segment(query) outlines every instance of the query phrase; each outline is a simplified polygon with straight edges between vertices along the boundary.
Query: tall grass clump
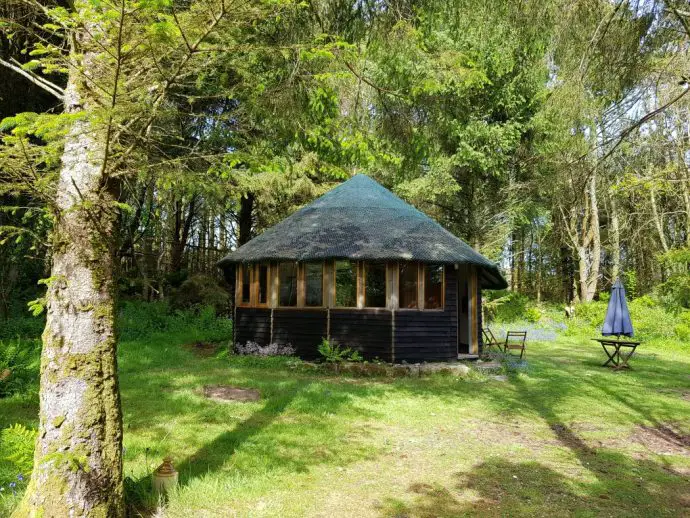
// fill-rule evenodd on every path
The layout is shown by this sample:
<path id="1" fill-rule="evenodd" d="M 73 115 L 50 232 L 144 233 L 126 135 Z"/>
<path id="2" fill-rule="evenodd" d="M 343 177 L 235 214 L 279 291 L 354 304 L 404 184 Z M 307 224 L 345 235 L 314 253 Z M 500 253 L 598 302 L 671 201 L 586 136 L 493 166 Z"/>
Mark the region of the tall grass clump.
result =
<path id="1" fill-rule="evenodd" d="M 217 316 L 214 306 L 203 306 L 191 309 L 173 309 L 166 301 L 152 302 L 127 301 L 122 304 L 119 310 L 117 324 L 121 341 L 134 341 L 144 339 L 154 335 L 173 334 L 198 335 L 200 340 L 215 341 L 230 339 L 232 335 L 232 323 L 230 319 Z"/>

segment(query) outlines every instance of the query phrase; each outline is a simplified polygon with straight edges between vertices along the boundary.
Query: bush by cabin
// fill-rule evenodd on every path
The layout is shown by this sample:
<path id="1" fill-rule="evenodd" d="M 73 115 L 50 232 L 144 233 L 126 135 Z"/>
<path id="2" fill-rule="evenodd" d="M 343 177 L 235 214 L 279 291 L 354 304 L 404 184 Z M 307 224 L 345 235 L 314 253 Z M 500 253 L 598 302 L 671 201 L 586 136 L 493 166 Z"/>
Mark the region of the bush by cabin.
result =
<path id="1" fill-rule="evenodd" d="M 364 358 L 393 362 L 453 361 L 460 355 L 478 355 L 481 348 L 481 289 L 504 289 L 507 285 L 496 265 L 420 211 L 405 202 L 366 175 L 356 175 L 229 254 L 218 263 L 234 288 L 234 339 L 236 343 L 291 344 L 299 356 L 309 360 L 318 356 L 317 346 L 323 338 L 359 351 Z"/>

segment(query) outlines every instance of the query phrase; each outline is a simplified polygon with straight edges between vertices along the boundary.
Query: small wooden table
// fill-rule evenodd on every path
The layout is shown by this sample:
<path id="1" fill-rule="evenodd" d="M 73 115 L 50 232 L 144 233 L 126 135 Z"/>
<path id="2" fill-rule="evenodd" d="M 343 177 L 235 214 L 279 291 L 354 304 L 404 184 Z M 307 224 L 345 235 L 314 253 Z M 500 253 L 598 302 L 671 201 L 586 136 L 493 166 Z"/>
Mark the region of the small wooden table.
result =
<path id="1" fill-rule="evenodd" d="M 628 362 L 633 355 L 637 346 L 640 345 L 640 341 L 621 340 L 614 338 L 598 338 L 592 340 L 599 342 L 607 355 L 609 359 L 602 366 L 606 366 L 612 363 L 612 367 L 616 369 L 632 368 L 628 364 Z M 630 350 L 626 355 L 625 353 L 621 354 L 621 349 L 627 348 Z"/>

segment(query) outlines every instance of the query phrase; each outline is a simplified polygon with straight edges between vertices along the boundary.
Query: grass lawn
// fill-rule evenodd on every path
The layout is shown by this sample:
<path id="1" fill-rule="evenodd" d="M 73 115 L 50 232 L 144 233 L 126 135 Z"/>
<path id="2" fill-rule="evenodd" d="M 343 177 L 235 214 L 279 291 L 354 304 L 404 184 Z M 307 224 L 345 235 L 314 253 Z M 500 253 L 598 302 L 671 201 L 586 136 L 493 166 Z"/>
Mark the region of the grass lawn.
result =
<path id="1" fill-rule="evenodd" d="M 630 372 L 615 372 L 600 366 L 605 357 L 598 344 L 585 339 L 561 338 L 554 342 L 528 343 L 528 367 L 502 382 L 475 375 L 467 379 L 441 375 L 418 379 L 380 379 L 340 377 L 310 371 L 291 360 L 228 356 L 222 349 L 205 356 L 181 344 L 195 339 L 178 333 L 122 343 L 120 368 L 125 428 L 125 473 L 135 481 L 131 491 L 147 492 L 144 477 L 170 453 L 180 474 L 180 488 L 157 514 L 170 517 L 247 516 L 449 517 L 454 516 L 690 516 L 690 351 L 642 345 Z M 17 421 L 34 427 L 37 410 L 35 397 L 0 399 L 0 429 Z M 261 400 L 253 402 L 219 402 L 203 397 L 202 386 L 224 384 L 261 390 Z"/>

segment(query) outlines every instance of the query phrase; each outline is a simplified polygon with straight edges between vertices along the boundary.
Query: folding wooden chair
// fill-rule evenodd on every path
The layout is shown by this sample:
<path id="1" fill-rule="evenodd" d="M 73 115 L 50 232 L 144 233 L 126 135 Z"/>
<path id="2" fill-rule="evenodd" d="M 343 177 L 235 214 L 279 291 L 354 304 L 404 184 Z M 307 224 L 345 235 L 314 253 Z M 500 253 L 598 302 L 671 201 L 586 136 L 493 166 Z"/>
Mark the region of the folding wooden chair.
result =
<path id="1" fill-rule="evenodd" d="M 487 328 L 482 328 L 483 342 L 484 348 L 484 352 L 489 352 L 490 349 L 495 348 L 500 352 L 502 345 L 495 337 L 489 327 L 485 327 Z"/>
<path id="2" fill-rule="evenodd" d="M 527 331 L 508 331 L 506 337 L 504 345 L 504 352 L 508 353 L 509 350 L 520 350 L 520 359 L 522 359 L 523 355 L 526 354 L 526 341 Z"/>

